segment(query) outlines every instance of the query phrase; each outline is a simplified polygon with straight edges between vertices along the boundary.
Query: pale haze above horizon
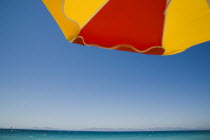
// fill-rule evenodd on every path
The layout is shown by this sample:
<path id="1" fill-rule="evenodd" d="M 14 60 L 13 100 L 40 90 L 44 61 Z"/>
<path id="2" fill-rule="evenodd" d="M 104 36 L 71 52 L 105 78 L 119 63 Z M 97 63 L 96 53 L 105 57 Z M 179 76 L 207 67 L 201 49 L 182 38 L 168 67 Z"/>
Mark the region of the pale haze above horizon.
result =
<path id="1" fill-rule="evenodd" d="M 41 0 L 1 0 L 0 3 L 0 109 L 0 128 L 44 128 L 50 128 L 74 130 L 91 128 L 130 129 L 174 128 L 203 129 L 210 128 L 210 42 L 206 42 L 191 48 L 182 53 L 169 56 L 157 56 L 112 50 L 108 50 L 95 47 L 73 44 L 65 40 L 64 36 Z"/>

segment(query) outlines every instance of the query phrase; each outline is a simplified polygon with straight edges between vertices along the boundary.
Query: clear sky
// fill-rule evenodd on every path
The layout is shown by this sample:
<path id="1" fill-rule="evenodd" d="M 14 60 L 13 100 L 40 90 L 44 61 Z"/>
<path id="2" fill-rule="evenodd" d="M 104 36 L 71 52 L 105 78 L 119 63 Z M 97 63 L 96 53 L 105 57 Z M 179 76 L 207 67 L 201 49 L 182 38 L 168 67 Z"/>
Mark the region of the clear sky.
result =
<path id="1" fill-rule="evenodd" d="M 99 48 L 76 45 L 66 41 L 56 23 L 40 0 L 0 0 L 0 128 L 12 126 L 16 128 L 51 127 L 63 129 L 102 128 L 144 128 L 165 127 L 205 128 L 210 127 L 210 42 L 195 46 L 182 53 L 170 56 L 154 56 L 120 51 L 108 50 Z"/>

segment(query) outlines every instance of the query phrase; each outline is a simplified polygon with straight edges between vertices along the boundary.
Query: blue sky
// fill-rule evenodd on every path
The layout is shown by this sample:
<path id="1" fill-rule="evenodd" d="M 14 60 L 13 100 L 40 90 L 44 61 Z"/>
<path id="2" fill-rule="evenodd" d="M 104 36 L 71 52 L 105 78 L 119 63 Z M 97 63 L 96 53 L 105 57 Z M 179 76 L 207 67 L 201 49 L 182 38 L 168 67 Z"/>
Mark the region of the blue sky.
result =
<path id="1" fill-rule="evenodd" d="M 0 104 L 0 127 L 30 128 L 35 127 L 51 127 L 63 129 L 104 128 L 135 128 L 174 127 L 196 128 L 201 129 L 210 127 L 210 64 L 210 42 L 195 46 L 182 53 L 170 56 L 155 56 L 119 51 L 108 50 L 89 46 L 82 46 L 70 43 L 66 41 L 56 23 L 40 0 L 1 0 L 0 3 Z"/>

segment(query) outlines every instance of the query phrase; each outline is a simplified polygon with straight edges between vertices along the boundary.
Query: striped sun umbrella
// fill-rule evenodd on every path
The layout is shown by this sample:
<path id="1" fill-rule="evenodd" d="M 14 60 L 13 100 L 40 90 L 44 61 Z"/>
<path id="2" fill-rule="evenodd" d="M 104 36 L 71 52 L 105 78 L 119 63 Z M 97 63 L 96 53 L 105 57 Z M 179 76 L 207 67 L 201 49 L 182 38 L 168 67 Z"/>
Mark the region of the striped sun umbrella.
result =
<path id="1" fill-rule="evenodd" d="M 194 45 L 202 43 L 210 40 L 210 0 L 43 0 L 43 2 L 46 6 L 58 24 L 67 40 L 71 42 L 76 43 L 111 49 L 135 52 L 147 54 L 166 55 L 176 54 L 185 50 Z"/>

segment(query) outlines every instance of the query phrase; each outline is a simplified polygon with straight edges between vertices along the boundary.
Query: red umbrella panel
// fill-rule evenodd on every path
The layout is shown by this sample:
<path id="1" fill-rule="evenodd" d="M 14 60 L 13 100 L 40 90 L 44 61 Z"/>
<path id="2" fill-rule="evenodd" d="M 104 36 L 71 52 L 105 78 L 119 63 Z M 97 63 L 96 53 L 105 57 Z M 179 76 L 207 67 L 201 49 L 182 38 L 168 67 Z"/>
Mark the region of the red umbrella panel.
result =
<path id="1" fill-rule="evenodd" d="M 161 55 L 164 53 L 164 49 L 161 47 L 162 43 L 163 30 L 164 26 L 164 12 L 166 8 L 166 0 L 153 0 L 152 2 L 148 0 L 111 0 L 93 17 L 81 31 L 79 35 L 73 42 L 83 44 L 89 44 L 95 46 L 112 49 L 143 53 L 148 54 L 154 54 Z"/>

